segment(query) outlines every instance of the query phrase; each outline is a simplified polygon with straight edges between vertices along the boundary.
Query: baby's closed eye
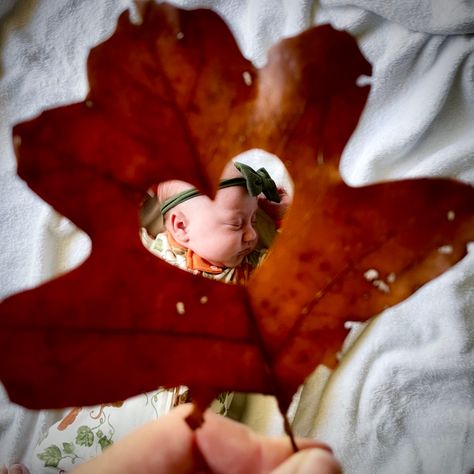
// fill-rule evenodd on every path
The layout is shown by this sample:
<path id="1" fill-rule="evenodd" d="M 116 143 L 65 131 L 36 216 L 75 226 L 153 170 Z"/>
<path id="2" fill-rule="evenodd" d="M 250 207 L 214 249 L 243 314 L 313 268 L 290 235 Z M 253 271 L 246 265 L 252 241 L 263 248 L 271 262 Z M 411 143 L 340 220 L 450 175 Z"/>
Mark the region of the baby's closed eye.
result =
<path id="1" fill-rule="evenodd" d="M 229 228 L 237 230 L 240 230 L 243 226 L 243 221 L 226 221 L 228 222 L 224 222 L 224 225 Z"/>

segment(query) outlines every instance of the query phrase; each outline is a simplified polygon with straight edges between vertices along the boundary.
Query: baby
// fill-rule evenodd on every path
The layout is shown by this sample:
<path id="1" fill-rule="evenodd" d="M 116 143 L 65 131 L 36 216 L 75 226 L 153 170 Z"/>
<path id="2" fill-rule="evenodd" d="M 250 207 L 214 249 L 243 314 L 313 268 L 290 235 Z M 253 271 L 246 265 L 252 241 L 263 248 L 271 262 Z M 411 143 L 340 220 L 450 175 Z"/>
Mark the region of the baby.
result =
<path id="1" fill-rule="evenodd" d="M 256 250 L 259 239 L 256 229 L 257 213 L 259 209 L 258 196 L 263 193 L 266 199 L 283 205 L 275 184 L 263 167 L 257 171 L 242 163 L 227 165 L 214 201 L 183 181 L 170 181 L 160 184 L 157 191 L 165 224 L 166 231 L 159 233 L 149 247 L 151 251 L 169 263 L 191 272 L 228 283 L 245 283 L 251 272 L 262 260 L 267 249 Z"/>

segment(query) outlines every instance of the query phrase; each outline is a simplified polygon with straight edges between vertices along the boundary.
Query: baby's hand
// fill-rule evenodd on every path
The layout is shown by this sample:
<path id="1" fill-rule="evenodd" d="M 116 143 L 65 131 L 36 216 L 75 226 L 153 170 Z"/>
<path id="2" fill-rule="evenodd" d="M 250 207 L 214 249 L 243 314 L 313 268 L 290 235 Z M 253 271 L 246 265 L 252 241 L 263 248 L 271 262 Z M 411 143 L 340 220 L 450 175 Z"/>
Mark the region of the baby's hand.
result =
<path id="1" fill-rule="evenodd" d="M 264 196 L 258 198 L 258 203 L 260 208 L 272 218 L 275 222 L 277 228 L 279 228 L 282 220 L 288 209 L 291 203 L 291 199 L 287 192 L 286 192 L 284 188 L 280 187 L 277 190 L 281 200 L 279 203 L 274 202 L 270 201 Z"/>

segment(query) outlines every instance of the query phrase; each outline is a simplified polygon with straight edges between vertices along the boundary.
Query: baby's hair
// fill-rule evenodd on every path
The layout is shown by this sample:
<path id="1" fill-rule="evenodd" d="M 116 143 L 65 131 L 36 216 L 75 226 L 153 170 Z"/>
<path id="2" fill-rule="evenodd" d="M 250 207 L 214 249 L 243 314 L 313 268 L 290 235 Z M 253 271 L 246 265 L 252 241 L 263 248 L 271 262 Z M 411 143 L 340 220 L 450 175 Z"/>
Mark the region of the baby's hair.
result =
<path id="1" fill-rule="evenodd" d="M 170 180 L 158 184 L 157 189 L 157 198 L 160 205 L 170 198 L 182 192 L 193 188 L 193 186 L 183 181 L 177 180 Z M 167 229 L 168 227 L 168 222 L 166 214 L 161 217 L 163 217 L 163 223 Z"/>
<path id="2" fill-rule="evenodd" d="M 193 186 L 183 181 L 177 180 L 170 180 L 160 183 L 157 187 L 157 197 L 159 202 L 162 203 L 171 197 L 181 192 L 192 188 Z"/>

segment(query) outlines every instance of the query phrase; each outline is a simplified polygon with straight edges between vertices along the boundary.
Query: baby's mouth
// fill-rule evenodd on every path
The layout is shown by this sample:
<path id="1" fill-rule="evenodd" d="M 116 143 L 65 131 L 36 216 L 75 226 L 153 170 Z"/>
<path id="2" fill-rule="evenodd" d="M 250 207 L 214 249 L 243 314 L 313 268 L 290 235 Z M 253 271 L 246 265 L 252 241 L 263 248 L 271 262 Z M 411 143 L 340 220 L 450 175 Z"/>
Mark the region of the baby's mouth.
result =
<path id="1" fill-rule="evenodd" d="M 238 257 L 239 256 L 243 257 L 251 253 L 253 249 L 250 247 L 248 248 L 247 248 L 238 253 Z"/>

